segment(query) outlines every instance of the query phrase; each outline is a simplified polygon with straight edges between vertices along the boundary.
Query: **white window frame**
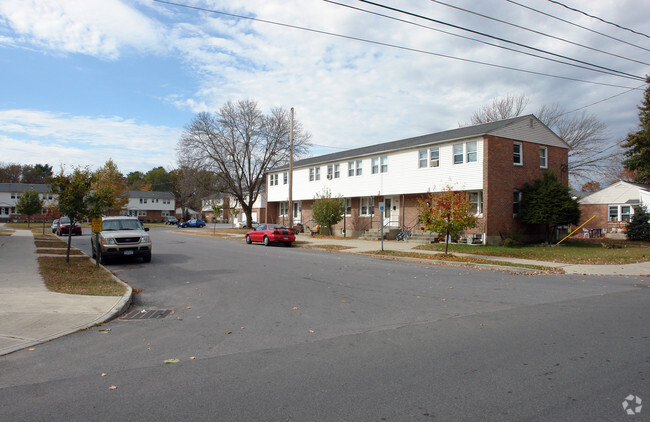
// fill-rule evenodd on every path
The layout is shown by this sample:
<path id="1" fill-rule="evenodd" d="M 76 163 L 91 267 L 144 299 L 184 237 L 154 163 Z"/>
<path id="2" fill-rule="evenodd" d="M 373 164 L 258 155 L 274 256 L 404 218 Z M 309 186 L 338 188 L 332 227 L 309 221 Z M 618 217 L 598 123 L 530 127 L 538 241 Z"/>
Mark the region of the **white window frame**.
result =
<path id="1" fill-rule="evenodd" d="M 340 164 L 336 163 L 338 164 L 334 164 L 334 178 L 340 178 Z"/>
<path id="2" fill-rule="evenodd" d="M 329 164 L 331 165 L 327 165 L 327 179 L 330 180 L 334 177 L 333 175 L 334 171 L 334 167 L 333 164 Z"/>
<path id="3" fill-rule="evenodd" d="M 288 184 L 288 172 L 283 172 L 283 183 L 284 185 Z"/>
<path id="4" fill-rule="evenodd" d="M 429 164 L 429 151 L 426 149 L 422 149 L 418 151 L 418 168 L 427 168 Z"/>
<path id="5" fill-rule="evenodd" d="M 514 142 L 513 145 L 513 164 L 516 166 L 523 166 L 523 144 L 519 142 Z"/>
<path id="6" fill-rule="evenodd" d="M 361 176 L 362 174 L 362 160 L 356 160 L 355 165 L 356 163 L 356 171 L 355 175 L 357 176 Z"/>
<path id="7" fill-rule="evenodd" d="M 467 199 L 470 204 L 476 209 L 474 215 L 479 216 L 483 214 L 483 191 L 471 191 L 467 193 Z"/>
<path id="8" fill-rule="evenodd" d="M 315 167 L 315 180 L 318 181 L 320 180 L 320 167 Z"/>
<path id="9" fill-rule="evenodd" d="M 453 164 L 463 164 L 464 162 L 464 144 L 462 143 L 456 143 L 458 144 L 453 144 Z"/>
<path id="10" fill-rule="evenodd" d="M 439 147 L 431 147 L 429 150 L 429 166 L 432 167 L 439 167 L 440 157 L 440 151 Z"/>
<path id="11" fill-rule="evenodd" d="M 539 151 L 540 164 L 540 168 L 544 169 L 548 168 L 548 148 L 544 146 L 540 146 Z"/>
<path id="12" fill-rule="evenodd" d="M 352 204 L 351 198 L 343 198 L 344 215 L 347 217 L 349 217 L 351 216 Z"/>
<path id="13" fill-rule="evenodd" d="M 369 216 L 373 215 L 374 207 L 374 198 L 372 197 L 361 197 L 360 202 L 360 216 Z"/>
<path id="14" fill-rule="evenodd" d="M 371 160 L 371 174 L 378 174 L 379 172 L 379 157 L 373 157 Z"/>
<path id="15" fill-rule="evenodd" d="M 310 182 L 315 180 L 315 168 L 311 167 L 313 168 L 309 168 L 309 180 Z"/>
<path id="16" fill-rule="evenodd" d="M 282 201 L 284 202 L 280 202 L 279 211 L 279 217 L 288 217 L 288 202 L 286 201 Z"/>
<path id="17" fill-rule="evenodd" d="M 465 143 L 465 149 L 466 153 L 465 154 L 466 162 L 468 163 L 473 162 L 477 162 L 478 160 L 478 142 L 476 141 L 470 141 Z M 471 146 L 472 150 L 469 150 Z"/>
<path id="18" fill-rule="evenodd" d="M 355 162 L 353 161 L 348 161 L 348 177 L 352 177 L 355 176 Z"/>
<path id="19" fill-rule="evenodd" d="M 388 156 L 386 155 L 382 156 L 380 156 L 380 172 L 383 173 L 387 173 L 388 171 Z"/>

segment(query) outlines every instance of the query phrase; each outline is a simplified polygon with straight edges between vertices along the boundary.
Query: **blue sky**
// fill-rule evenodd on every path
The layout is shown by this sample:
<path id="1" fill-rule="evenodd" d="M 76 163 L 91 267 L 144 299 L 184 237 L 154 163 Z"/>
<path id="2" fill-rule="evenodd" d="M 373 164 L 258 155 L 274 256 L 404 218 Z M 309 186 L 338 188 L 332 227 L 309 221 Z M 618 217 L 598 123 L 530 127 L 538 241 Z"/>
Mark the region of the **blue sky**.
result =
<path id="1" fill-rule="evenodd" d="M 557 103 L 569 111 L 612 97 L 584 110 L 606 122 L 611 143 L 621 139 L 638 125 L 637 108 L 644 91 L 622 88 L 643 86 L 643 82 L 556 64 L 365 13 L 320 0 L 286 1 L 275 0 L 221 1 L 186 0 L 179 3 L 441 54 L 598 83 L 594 84 L 513 71 L 275 25 L 194 10 L 147 0 L 2 0 L 0 10 L 0 163 L 47 163 L 56 167 L 88 166 L 94 169 L 112 158 L 124 174 L 137 170 L 144 172 L 161 165 L 170 170 L 176 166 L 177 143 L 184 127 L 198 111 L 215 111 L 228 100 L 255 99 L 265 112 L 274 106 L 293 107 L 304 128 L 312 134 L 314 155 L 455 128 L 468 121 L 473 111 L 497 96 L 523 94 L 529 97 L 527 112 L 535 112 L 541 105 Z M 650 39 L 595 20 L 545 0 L 522 0 L 518 2 L 633 44 L 629 45 L 537 14 L 505 0 L 447 0 L 451 4 L 643 62 L 620 59 L 507 26 L 426 0 L 385 1 L 379 3 L 463 26 L 639 76 L 650 73 Z M 650 3 L 627 0 L 567 0 L 563 3 L 644 33 L 650 25 Z M 452 32 L 462 32 L 356 1 L 340 2 Z"/>

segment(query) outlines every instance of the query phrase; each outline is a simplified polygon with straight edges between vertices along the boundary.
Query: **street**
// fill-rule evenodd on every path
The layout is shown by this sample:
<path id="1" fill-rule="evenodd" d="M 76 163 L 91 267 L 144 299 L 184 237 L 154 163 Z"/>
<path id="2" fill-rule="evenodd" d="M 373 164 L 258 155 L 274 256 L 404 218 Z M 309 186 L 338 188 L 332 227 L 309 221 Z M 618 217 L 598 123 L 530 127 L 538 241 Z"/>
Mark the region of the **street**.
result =
<path id="1" fill-rule="evenodd" d="M 504 272 L 419 264 L 300 248 L 268 247 L 236 241 L 172 233 L 169 229 L 151 229 L 154 246 L 152 263 L 125 260 L 109 263 L 106 267 L 136 290 L 134 310 L 172 310 L 164 319 L 127 320 L 123 318 L 0 358 L 0 407 L 3 420 L 140 420 L 495 420 L 649 420 L 650 408 L 632 418 L 623 411 L 622 402 L 631 393 L 650 403 L 650 288 L 650 277 L 594 277 L 559 275 L 516 275 Z M 73 237 L 73 244 L 90 255 L 90 236 Z"/>

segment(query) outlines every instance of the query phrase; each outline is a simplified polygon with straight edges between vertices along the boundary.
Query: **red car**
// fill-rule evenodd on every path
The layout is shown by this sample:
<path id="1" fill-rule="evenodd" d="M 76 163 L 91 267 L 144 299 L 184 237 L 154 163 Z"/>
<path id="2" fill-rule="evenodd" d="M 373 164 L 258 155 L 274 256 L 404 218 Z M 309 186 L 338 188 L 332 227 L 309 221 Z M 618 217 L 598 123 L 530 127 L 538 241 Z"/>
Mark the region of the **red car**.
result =
<path id="1" fill-rule="evenodd" d="M 295 241 L 295 231 L 282 225 L 276 224 L 262 224 L 255 229 L 246 233 L 245 238 L 247 244 L 251 244 L 253 242 L 263 242 L 265 246 L 268 246 L 272 243 L 282 243 L 287 246 L 291 246 L 291 243 Z"/>
<path id="2" fill-rule="evenodd" d="M 64 234 L 69 234 L 70 230 L 70 218 L 65 216 L 60 218 L 57 224 L 56 231 L 56 235 L 60 236 Z M 75 222 L 72 228 L 71 233 L 73 235 L 77 235 L 81 236 L 82 232 L 81 226 L 79 222 Z"/>

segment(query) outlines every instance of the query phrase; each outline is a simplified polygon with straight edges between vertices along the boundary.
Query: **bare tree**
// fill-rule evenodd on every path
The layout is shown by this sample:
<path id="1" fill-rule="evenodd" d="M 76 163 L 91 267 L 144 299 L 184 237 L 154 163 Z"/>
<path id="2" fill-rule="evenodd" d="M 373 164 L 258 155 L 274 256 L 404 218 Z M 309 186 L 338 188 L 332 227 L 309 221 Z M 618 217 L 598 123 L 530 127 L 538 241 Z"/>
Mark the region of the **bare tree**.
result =
<path id="1" fill-rule="evenodd" d="M 518 96 L 512 95 L 507 95 L 506 97 L 493 99 L 490 103 L 481 107 L 481 108 L 474 112 L 471 118 L 471 124 L 479 124 L 494 121 L 502 120 L 518 116 L 522 113 L 528 103 L 528 98 L 523 94 Z"/>
<path id="2" fill-rule="evenodd" d="M 594 115 L 584 113 L 570 116 L 559 104 L 543 105 L 535 115 L 542 122 L 564 140 L 569 146 L 569 173 L 574 180 L 581 180 L 590 179 L 594 176 L 605 177 L 610 177 L 611 170 L 620 157 L 620 143 L 612 144 L 609 140 L 606 125 Z M 495 99 L 489 104 L 482 107 L 471 116 L 471 124 L 477 124 L 514 117 L 521 115 L 528 103 L 528 98 L 523 94 L 519 96 L 510 95 L 500 99 Z"/>
<path id="3" fill-rule="evenodd" d="M 215 114 L 207 113 L 199 113 L 187 127 L 178 145 L 178 155 L 183 156 L 189 167 L 210 171 L 218 174 L 225 187 L 226 192 L 236 198 L 247 217 L 247 225 L 252 221 L 252 207 L 265 184 L 264 175 L 267 171 L 287 163 L 289 159 L 289 136 L 290 128 L 289 113 L 281 108 L 273 108 L 268 116 L 263 114 L 254 100 L 243 100 L 236 103 L 228 102 Z M 294 122 L 294 148 L 296 156 L 305 153 L 311 135 L 304 131 L 299 122 Z"/>

